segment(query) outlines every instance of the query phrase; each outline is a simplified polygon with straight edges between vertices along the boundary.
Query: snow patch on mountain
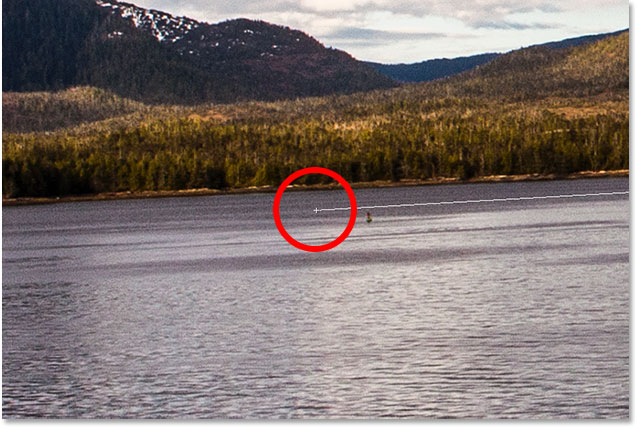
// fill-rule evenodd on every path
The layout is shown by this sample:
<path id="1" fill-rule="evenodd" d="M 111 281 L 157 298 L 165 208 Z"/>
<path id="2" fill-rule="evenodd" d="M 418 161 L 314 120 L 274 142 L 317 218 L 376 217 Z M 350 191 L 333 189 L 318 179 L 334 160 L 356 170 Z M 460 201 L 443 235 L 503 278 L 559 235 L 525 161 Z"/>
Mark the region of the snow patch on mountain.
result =
<path id="1" fill-rule="evenodd" d="M 128 19 L 133 23 L 135 27 L 148 31 L 160 42 L 169 42 L 174 43 L 181 39 L 191 31 L 199 26 L 198 22 L 186 17 L 175 17 L 166 13 L 150 9 L 145 9 L 131 4 L 114 1 L 96 0 L 96 2 L 99 6 L 110 9 L 112 14 L 119 14 L 123 19 Z"/>

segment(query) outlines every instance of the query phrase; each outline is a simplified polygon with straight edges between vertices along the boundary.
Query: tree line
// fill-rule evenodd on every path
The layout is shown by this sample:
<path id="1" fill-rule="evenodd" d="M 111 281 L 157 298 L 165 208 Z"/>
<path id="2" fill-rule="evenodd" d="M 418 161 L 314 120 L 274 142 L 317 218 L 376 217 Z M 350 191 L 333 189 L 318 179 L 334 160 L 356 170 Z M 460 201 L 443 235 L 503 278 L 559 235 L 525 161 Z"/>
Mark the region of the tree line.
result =
<path id="1" fill-rule="evenodd" d="M 217 122 L 186 118 L 158 120 L 132 128 L 100 132 L 89 136 L 62 134 L 5 134 L 3 141 L 3 197 L 52 196 L 120 191 L 173 190 L 192 188 L 222 188 L 270 185 L 276 186 L 295 170 L 310 166 L 322 166 L 335 170 L 350 182 L 451 177 L 469 178 L 488 175 L 546 173 L 564 174 L 585 170 L 611 170 L 628 168 L 628 114 L 606 113 L 579 118 L 570 118 L 545 110 L 532 114 L 472 114 L 455 110 L 429 117 L 405 114 L 398 109 L 383 120 L 362 119 L 357 122 L 332 122 L 310 117 L 292 122 L 249 121 Z M 309 184 L 331 181 L 326 177 L 310 175 L 298 179 L 302 183 Z"/>

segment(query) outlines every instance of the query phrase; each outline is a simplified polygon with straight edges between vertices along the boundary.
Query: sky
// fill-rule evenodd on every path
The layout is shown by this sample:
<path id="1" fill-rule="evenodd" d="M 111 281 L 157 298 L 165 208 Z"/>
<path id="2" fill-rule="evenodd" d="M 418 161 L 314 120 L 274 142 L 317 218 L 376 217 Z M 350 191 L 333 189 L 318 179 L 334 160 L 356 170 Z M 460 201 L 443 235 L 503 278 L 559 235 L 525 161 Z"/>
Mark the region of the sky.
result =
<path id="1" fill-rule="evenodd" d="M 579 36 L 620 30 L 629 27 L 629 2 L 625 0 L 483 0 L 469 1 L 447 0 L 243 0 L 125 0 L 138 6 L 154 9 L 211 23 L 237 18 L 258 19 L 304 31 L 327 46 L 347 51 L 357 59 L 385 63 L 410 63 L 437 58 L 451 58 L 489 52 L 505 52 L 525 46 Z"/>

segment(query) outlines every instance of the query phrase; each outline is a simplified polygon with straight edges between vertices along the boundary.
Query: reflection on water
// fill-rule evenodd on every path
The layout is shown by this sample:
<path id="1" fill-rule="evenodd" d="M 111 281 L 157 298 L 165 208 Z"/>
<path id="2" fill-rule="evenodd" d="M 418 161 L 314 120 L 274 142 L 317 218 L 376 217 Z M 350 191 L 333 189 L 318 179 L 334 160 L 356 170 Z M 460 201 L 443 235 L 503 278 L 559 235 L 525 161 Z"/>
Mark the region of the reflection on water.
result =
<path id="1" fill-rule="evenodd" d="M 409 417 L 628 418 L 629 397 L 629 212 L 627 196 L 566 200 L 376 210 L 371 225 L 360 215 L 351 236 L 336 249 L 318 254 L 302 252 L 288 245 L 277 232 L 271 217 L 273 195 L 230 196 L 106 202 L 3 208 L 3 417 L 267 417 Z M 356 190 L 359 205 L 627 190 L 628 179 L 442 186 Z M 284 224 L 297 240 L 316 245 L 336 238 L 347 222 L 348 212 L 313 214 L 314 207 L 344 206 L 345 191 L 285 193 L 281 208 Z"/>

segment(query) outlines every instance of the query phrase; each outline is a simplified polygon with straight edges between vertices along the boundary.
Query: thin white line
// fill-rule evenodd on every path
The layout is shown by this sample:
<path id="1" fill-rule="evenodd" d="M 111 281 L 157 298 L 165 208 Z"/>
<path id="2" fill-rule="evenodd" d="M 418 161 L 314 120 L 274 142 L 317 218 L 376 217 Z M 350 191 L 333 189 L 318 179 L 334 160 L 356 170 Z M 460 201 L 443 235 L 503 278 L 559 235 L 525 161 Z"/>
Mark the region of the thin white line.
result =
<path id="1" fill-rule="evenodd" d="M 490 199 L 468 200 L 433 202 L 419 203 L 397 204 L 386 205 L 364 206 L 356 208 L 360 210 L 386 208 L 401 208 L 406 207 L 429 206 L 449 205 L 460 204 L 467 204 L 493 202 L 501 202 L 520 201 L 546 199 L 574 198 L 600 196 L 625 195 L 630 193 L 627 191 L 623 191 L 619 192 L 605 192 L 599 193 L 577 194 L 554 195 L 538 196 L 500 198 Z M 315 208 L 314 212 L 316 213 L 324 211 L 341 211 L 350 210 L 351 207 L 341 207 L 337 208 Z"/>

